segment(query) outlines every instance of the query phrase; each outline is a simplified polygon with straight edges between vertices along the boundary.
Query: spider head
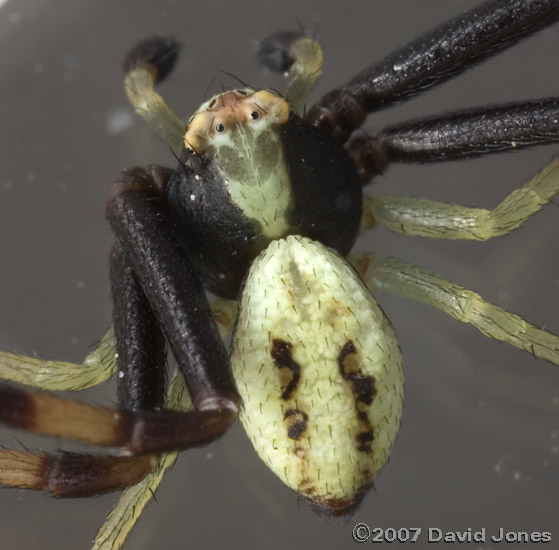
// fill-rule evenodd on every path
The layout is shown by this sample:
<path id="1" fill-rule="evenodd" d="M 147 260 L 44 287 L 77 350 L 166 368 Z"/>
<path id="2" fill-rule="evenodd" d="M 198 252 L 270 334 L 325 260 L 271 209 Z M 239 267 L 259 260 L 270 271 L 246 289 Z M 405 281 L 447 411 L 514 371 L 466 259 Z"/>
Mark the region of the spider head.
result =
<path id="1" fill-rule="evenodd" d="M 223 148 L 242 149 L 243 145 L 239 142 L 246 133 L 254 133 L 258 135 L 272 131 L 276 127 L 286 122 L 289 115 L 289 106 L 286 100 L 274 92 L 266 90 L 256 91 L 250 88 L 245 88 L 226 92 L 215 96 L 200 106 L 194 115 L 190 118 L 184 140 L 184 145 L 199 154 L 209 155 L 213 153 L 217 153 Z"/>
<path id="2" fill-rule="evenodd" d="M 289 105 L 285 99 L 271 91 L 246 88 L 231 91 L 215 96 L 201 106 L 190 120 L 184 138 L 184 146 L 215 165 L 227 192 L 233 202 L 242 212 L 245 217 L 257 221 L 263 236 L 268 239 L 279 238 L 290 232 L 287 213 L 290 203 L 291 190 L 285 159 L 282 153 L 281 128 L 289 120 Z M 271 202 L 270 197 L 276 198 Z"/>

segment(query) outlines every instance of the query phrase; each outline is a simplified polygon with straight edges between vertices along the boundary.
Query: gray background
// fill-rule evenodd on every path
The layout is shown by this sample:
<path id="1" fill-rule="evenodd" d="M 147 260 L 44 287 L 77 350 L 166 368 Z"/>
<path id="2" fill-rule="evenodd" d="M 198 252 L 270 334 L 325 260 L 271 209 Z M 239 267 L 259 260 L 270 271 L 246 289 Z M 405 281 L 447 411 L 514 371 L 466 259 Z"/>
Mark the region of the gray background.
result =
<path id="1" fill-rule="evenodd" d="M 252 61 L 256 41 L 279 29 L 296 29 L 300 23 L 321 38 L 325 52 L 324 74 L 315 98 L 419 33 L 476 3 L 468 0 L 354 0 L 350 2 L 239 0 L 233 3 L 205 1 L 11 0 L 0 8 L 0 305 L 0 349 L 78 361 L 110 324 L 107 265 L 111 236 L 104 218 L 104 198 L 118 170 L 148 161 L 175 165 L 170 152 L 133 116 L 122 91 L 121 58 L 136 40 L 156 33 L 174 35 L 186 44 L 179 64 L 162 91 L 181 115 L 187 117 L 206 96 L 236 82 L 219 71 L 226 70 L 256 86 L 281 86 L 279 78 L 261 73 Z M 444 530 L 486 529 L 551 530 L 558 544 L 557 511 L 559 507 L 559 373 L 556 367 L 497 343 L 427 307 L 383 295 L 379 299 L 398 331 L 405 361 L 407 398 L 402 428 L 390 462 L 354 519 L 340 526 L 320 520 L 265 468 L 238 427 L 208 448 L 184 453 L 134 532 L 127 548 L 352 548 L 351 526 L 359 521 L 384 527 L 438 527 Z M 558 333 L 559 265 L 557 246 L 559 223 L 557 204 L 552 204 L 513 235 L 484 244 L 441 242 L 395 236 L 379 229 L 359 241 L 358 248 L 394 255 L 455 279 L 500 305 Z M 543 33 L 433 92 L 371 118 L 366 127 L 376 130 L 388 122 L 464 106 L 557 94 L 558 28 Z M 543 167 L 557 151 L 555 146 L 486 159 L 418 167 L 393 166 L 371 192 L 408 194 L 492 208 L 505 194 Z M 74 501 L 57 501 L 38 493 L 2 489 L 0 493 L 0 527 L 2 548 L 86 549 L 117 495 Z M 2 430 L 2 444 L 17 448 L 74 449 L 73 445 Z M 87 394 L 83 398 L 107 405 L 114 404 L 114 388 L 110 384 Z M 461 548 L 496 548 L 488 542 L 465 544 Z M 415 548 L 427 547 L 425 535 Z"/>

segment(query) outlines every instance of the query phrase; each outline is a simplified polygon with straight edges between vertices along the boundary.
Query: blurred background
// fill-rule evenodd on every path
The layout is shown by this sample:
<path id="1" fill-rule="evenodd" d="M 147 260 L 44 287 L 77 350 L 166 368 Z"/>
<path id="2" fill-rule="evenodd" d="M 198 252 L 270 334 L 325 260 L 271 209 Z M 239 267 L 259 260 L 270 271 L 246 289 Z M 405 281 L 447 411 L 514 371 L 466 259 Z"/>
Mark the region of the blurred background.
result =
<path id="1" fill-rule="evenodd" d="M 170 151 L 134 115 L 123 94 L 121 60 L 137 40 L 154 34 L 173 35 L 184 44 L 178 67 L 160 90 L 185 119 L 204 99 L 238 82 L 221 71 L 227 71 L 256 87 L 281 87 L 281 79 L 258 68 L 253 59 L 259 40 L 278 30 L 303 28 L 320 39 L 325 51 L 324 75 L 313 95 L 313 100 L 410 39 L 478 2 L 469 0 L 375 0 L 331 1 L 263 0 L 211 1 L 9 0 L 0 4 L 0 349 L 78 362 L 111 324 L 107 259 L 112 237 L 104 217 L 104 199 L 117 172 L 129 166 L 151 163 L 176 165 Z M 399 335 L 405 363 L 406 403 L 402 427 L 390 461 L 355 517 L 346 524 L 332 524 L 319 518 L 261 464 L 239 426 L 210 447 L 184 453 L 157 493 L 129 540 L 129 549 L 218 548 L 351 548 L 351 527 L 360 521 L 378 527 L 466 530 L 552 531 L 558 541 L 559 475 L 559 375 L 558 368 L 494 341 L 426 306 L 390 296 L 378 296 Z M 486 298 L 558 334 L 559 272 L 557 199 L 513 235 L 485 243 L 442 242 L 392 235 L 380 228 L 358 240 L 357 248 L 394 256 L 442 274 L 480 292 Z M 371 117 L 365 128 L 375 131 L 392 122 L 485 103 L 557 95 L 558 26 L 530 39 L 464 75 L 420 97 Z M 556 153 L 557 145 L 479 160 L 424 166 L 394 166 L 366 192 L 405 194 L 489 208 L 547 164 Z M 56 501 L 39 493 L 5 489 L 0 491 L 0 529 L 4 549 L 87 549 L 118 494 L 76 501 Z M 74 445 L 2 429 L 0 444 L 14 448 L 75 449 Z M 114 386 L 110 383 L 79 397 L 109 406 L 115 403 Z M 489 549 L 496 546 L 488 541 L 463 547 Z M 425 533 L 415 547 L 427 547 Z"/>

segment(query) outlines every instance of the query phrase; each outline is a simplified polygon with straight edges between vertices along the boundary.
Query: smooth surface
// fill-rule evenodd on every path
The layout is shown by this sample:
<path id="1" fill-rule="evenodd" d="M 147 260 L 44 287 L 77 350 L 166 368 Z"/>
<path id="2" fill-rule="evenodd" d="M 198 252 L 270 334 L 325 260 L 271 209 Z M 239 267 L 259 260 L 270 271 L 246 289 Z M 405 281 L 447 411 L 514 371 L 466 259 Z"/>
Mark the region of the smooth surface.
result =
<path id="1" fill-rule="evenodd" d="M 325 50 L 324 75 L 313 98 L 350 78 L 369 63 L 475 2 L 463 0 L 356 0 L 352 2 L 240 0 L 236 2 L 10 0 L 0 7 L 0 161 L 0 349 L 68 360 L 80 360 L 110 324 L 107 262 L 111 238 L 104 216 L 104 199 L 118 170 L 137 164 L 155 162 L 175 165 L 171 152 L 132 114 L 124 96 L 120 63 L 129 47 L 139 39 L 157 33 L 174 35 L 185 44 L 177 69 L 162 90 L 181 116 L 188 117 L 204 99 L 237 81 L 220 71 L 226 70 L 251 85 L 281 87 L 281 80 L 258 70 L 254 62 L 255 42 L 277 30 L 305 27 L 320 38 Z M 501 527 L 511 531 L 554 530 L 553 545 L 558 542 L 559 472 L 559 368 L 492 341 L 438 312 L 406 300 L 381 296 L 381 303 L 399 335 L 407 378 L 403 424 L 391 459 L 362 508 L 349 523 L 337 525 L 321 521 L 264 467 L 238 427 L 213 446 L 183 454 L 128 542 L 129 549 L 220 548 L 354 548 L 350 530 L 357 521 L 380 527 L 423 527 L 418 548 L 427 548 L 427 527 L 461 531 L 485 527 L 488 538 Z M 375 250 L 436 271 L 480 292 L 484 297 L 558 333 L 559 274 L 559 198 L 511 236 L 484 243 L 440 242 L 396 236 L 380 229 L 359 241 L 358 250 Z M 556 52 L 559 48 L 559 27 L 543 33 L 428 94 L 375 116 L 366 126 L 376 130 L 389 123 L 459 107 L 557 94 Z M 425 166 L 392 167 L 370 192 L 417 195 L 475 206 L 493 207 L 510 191 L 543 167 L 559 149 L 555 146 L 486 159 Z M 117 495 L 66 502 L 27 492 L 3 489 L 0 493 L 0 525 L 3 549 L 86 549 Z M 2 428 L 2 444 L 22 450 L 23 445 L 48 449 L 75 449 L 71 444 L 34 438 Z M 115 403 L 115 388 L 109 384 L 98 393 L 89 391 L 83 398 L 105 405 Z M 501 548 L 487 540 L 464 548 Z"/>

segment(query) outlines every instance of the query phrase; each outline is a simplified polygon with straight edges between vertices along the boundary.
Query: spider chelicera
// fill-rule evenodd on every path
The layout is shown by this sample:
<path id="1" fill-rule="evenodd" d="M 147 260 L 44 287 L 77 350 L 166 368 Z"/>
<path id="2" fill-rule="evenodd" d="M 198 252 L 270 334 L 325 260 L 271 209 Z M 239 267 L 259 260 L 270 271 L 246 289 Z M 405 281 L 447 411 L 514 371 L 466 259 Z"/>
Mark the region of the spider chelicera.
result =
<path id="1" fill-rule="evenodd" d="M 487 238 L 510 232 L 549 200 L 559 188 L 555 163 L 506 199 L 493 213 L 395 197 L 367 198 L 361 215 L 361 186 L 394 161 L 430 161 L 471 156 L 557 140 L 558 101 L 552 99 L 473 111 L 392 127 L 376 137 L 350 137 L 369 112 L 411 96 L 556 20 L 559 10 L 556 2 L 493 2 L 419 40 L 332 93 L 299 119 L 277 92 L 242 89 L 221 94 L 202 105 L 186 128 L 152 89 L 173 65 L 177 44 L 166 39 L 144 42 L 127 57 L 127 91 L 134 106 L 180 155 L 176 173 L 157 167 L 124 171 L 112 190 L 107 211 L 118 242 L 110 255 L 118 355 L 119 412 L 2 385 L 1 420 L 9 425 L 48 434 L 126 448 L 132 456 L 109 457 L 0 452 L 3 484 L 47 490 L 59 496 L 86 496 L 138 483 L 135 498 L 156 478 L 160 453 L 208 443 L 234 422 L 242 394 L 242 419 L 259 453 L 284 481 L 326 513 L 345 516 L 360 500 L 387 459 L 398 428 L 402 395 L 399 352 L 390 326 L 345 259 L 359 230 L 379 224 L 404 233 L 445 238 Z M 399 293 L 428 302 L 498 338 L 558 364 L 558 338 L 492 306 L 458 286 L 412 266 L 366 254 L 348 257 L 370 289 Z M 5 378 L 48 389 L 75 389 L 98 383 L 114 371 L 111 333 L 82 368 L 4 354 Z M 285 99 L 299 112 L 320 71 L 321 53 L 315 41 L 284 32 L 264 41 L 260 60 L 271 68 L 289 73 Z M 202 287 L 226 299 L 236 298 L 249 265 L 232 347 L 234 381 Z M 159 410 L 163 407 L 165 340 L 173 351 L 192 397 L 194 410 L 182 414 Z M 229 326 L 236 315 L 232 303 L 221 300 L 212 305 L 219 324 Z M 170 402 L 179 405 L 180 381 L 171 383 Z"/>

